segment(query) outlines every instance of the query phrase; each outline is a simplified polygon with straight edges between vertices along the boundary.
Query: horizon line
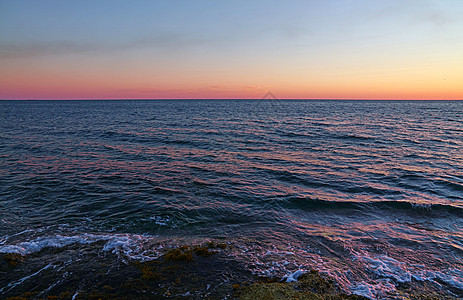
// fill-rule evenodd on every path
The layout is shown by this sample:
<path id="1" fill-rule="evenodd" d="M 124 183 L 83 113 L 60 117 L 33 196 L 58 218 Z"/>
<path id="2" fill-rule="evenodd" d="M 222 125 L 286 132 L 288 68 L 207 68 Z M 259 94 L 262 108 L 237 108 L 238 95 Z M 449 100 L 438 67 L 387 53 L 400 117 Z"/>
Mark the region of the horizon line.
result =
<path id="1" fill-rule="evenodd" d="M 19 99 L 0 99 L 0 101 L 116 101 L 133 100 L 137 101 L 144 100 L 149 100 L 153 101 L 158 100 L 206 100 L 253 100 L 260 101 L 264 99 L 260 98 L 71 98 L 55 99 L 39 98 Z M 312 100 L 335 101 L 463 101 L 463 97 L 462 99 L 411 99 L 389 98 L 376 98 L 378 99 L 370 98 L 278 98 L 278 100 Z"/>

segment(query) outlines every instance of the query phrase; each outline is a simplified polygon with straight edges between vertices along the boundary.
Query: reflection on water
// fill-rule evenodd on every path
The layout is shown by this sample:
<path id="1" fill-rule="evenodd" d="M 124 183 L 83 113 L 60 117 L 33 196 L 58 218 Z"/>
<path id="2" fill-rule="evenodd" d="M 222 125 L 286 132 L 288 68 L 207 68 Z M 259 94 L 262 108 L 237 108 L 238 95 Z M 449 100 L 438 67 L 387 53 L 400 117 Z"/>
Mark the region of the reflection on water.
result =
<path id="1" fill-rule="evenodd" d="M 176 244 L 172 239 L 196 239 L 225 238 L 236 246 L 231 256 L 244 263 L 255 273 L 282 277 L 295 269 L 318 269 L 334 277 L 345 291 L 379 298 L 396 293 L 397 286 L 406 282 L 433 282 L 457 296 L 463 292 L 463 124 L 463 103 L 456 101 L 300 101 L 256 102 L 251 100 L 199 101 L 34 101 L 0 102 L 0 207 L 0 252 L 38 251 L 47 245 L 55 247 L 125 238 L 118 249 L 139 257 L 157 257 L 157 251 L 145 252 L 161 241 Z"/>

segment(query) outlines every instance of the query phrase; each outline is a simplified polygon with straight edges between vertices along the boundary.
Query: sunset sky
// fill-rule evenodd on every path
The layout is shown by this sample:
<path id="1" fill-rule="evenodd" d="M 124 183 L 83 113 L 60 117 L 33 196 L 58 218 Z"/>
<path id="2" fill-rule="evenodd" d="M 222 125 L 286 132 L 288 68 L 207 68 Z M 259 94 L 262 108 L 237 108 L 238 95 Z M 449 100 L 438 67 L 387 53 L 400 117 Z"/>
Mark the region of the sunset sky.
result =
<path id="1" fill-rule="evenodd" d="M 0 0 L 0 99 L 159 99 L 182 98 L 260 98 L 269 90 L 279 98 L 330 99 L 463 99 L 463 1 L 459 0 L 310 0 L 300 1 L 184 0 L 146 1 L 110 0 L 88 1 L 54 0 Z"/>

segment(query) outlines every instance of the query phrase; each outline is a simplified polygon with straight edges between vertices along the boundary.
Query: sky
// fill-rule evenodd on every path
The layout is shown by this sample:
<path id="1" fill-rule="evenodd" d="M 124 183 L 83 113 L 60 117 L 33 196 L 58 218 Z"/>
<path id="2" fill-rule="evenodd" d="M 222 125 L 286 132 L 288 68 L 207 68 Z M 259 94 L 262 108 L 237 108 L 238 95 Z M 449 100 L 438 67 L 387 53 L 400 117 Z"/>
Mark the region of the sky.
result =
<path id="1" fill-rule="evenodd" d="M 463 0 L 290 0 L 284 1 L 262 0 L 156 0 L 91 0 L 0 0 L 0 99 L 203 99 L 262 98 L 268 90 L 281 99 L 463 99 Z"/>

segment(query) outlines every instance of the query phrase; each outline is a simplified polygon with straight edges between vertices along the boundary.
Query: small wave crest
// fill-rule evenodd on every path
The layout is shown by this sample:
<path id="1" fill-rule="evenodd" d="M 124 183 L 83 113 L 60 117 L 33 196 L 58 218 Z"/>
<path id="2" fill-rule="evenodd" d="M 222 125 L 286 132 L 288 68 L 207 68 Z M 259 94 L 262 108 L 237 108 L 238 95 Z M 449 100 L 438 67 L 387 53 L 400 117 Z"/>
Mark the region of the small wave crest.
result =
<path id="1" fill-rule="evenodd" d="M 99 242 L 104 242 L 102 249 L 104 251 L 110 251 L 121 257 L 125 257 L 137 260 L 149 260 L 157 258 L 161 254 L 160 250 L 164 247 L 160 244 L 156 247 L 152 246 L 157 243 L 156 237 L 139 235 L 121 234 L 106 235 L 88 234 L 66 236 L 62 235 L 54 235 L 38 237 L 34 239 L 12 244 L 4 244 L 0 246 L 0 253 L 16 253 L 24 256 L 30 254 L 38 252 L 46 248 L 63 248 L 74 245 L 91 244 Z"/>
<path id="2" fill-rule="evenodd" d="M 301 209 L 305 210 L 314 209 L 326 209 L 330 210 L 349 209 L 359 210 L 375 208 L 375 209 L 388 210 L 416 211 L 425 212 L 438 212 L 442 211 L 459 215 L 463 213 L 463 207 L 446 204 L 417 203 L 405 201 L 370 201 L 366 202 L 352 201 L 333 201 L 316 199 L 297 197 L 291 197 L 286 202 L 285 207 L 292 209 Z"/>
<path id="3" fill-rule="evenodd" d="M 390 292 L 396 289 L 394 284 L 408 284 L 414 281 L 430 281 L 439 284 L 444 283 L 462 292 L 463 292 L 463 270 L 459 269 L 450 268 L 439 270 L 434 270 L 420 264 L 409 264 L 390 257 L 386 255 L 375 255 L 362 254 L 360 255 L 354 255 L 354 259 L 364 264 L 366 268 L 380 278 L 381 282 L 375 285 L 368 284 L 364 282 L 351 286 L 351 292 L 374 299 L 382 298 L 378 296 L 384 296 L 378 294 L 378 290 Z M 382 286 L 378 289 L 379 285 Z"/>

